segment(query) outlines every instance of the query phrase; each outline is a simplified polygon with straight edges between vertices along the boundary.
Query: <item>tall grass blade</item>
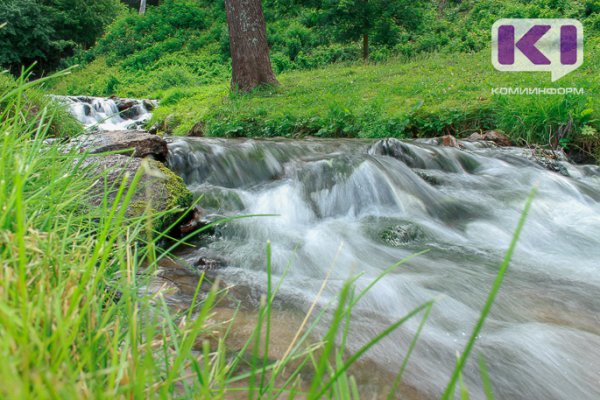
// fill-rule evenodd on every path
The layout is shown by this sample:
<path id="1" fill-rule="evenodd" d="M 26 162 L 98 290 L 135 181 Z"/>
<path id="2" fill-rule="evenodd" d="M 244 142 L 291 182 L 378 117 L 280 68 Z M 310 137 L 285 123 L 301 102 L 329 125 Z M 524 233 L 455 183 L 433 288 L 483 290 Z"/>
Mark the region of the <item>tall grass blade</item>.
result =
<path id="1" fill-rule="evenodd" d="M 449 382 L 442 396 L 442 400 L 448 400 L 453 396 L 455 385 L 464 366 L 483 327 L 485 321 L 490 311 L 499 289 L 502 283 L 515 250 L 521 233 L 530 210 L 534 198 L 537 192 L 537 188 L 533 188 L 526 201 L 525 206 L 513 235 L 509 248 L 501 265 L 482 311 L 463 352 L 458 360 Z"/>

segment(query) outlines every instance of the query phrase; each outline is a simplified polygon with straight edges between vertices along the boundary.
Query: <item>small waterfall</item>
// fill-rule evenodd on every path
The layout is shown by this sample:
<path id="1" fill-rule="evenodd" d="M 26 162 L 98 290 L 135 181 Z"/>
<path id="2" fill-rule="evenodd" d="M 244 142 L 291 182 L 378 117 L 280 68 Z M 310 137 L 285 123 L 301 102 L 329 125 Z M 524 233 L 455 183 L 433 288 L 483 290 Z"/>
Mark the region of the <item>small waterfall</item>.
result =
<path id="1" fill-rule="evenodd" d="M 157 105 L 157 101 L 144 100 L 79 96 L 52 96 L 58 101 L 68 106 L 70 113 L 85 126 L 88 130 L 108 131 L 131 130 L 142 130 L 144 125 L 152 116 L 151 112 Z"/>
<path id="2" fill-rule="evenodd" d="M 334 300 L 345 279 L 360 273 L 358 288 L 364 288 L 387 267 L 418 251 L 430 250 L 381 280 L 355 307 L 348 348 L 356 350 L 384 328 L 419 305 L 431 299 L 437 300 L 405 374 L 405 381 L 426 398 L 439 398 L 454 365 L 456 353 L 462 350 L 483 305 L 517 223 L 526 197 L 534 185 L 540 187 L 508 274 L 476 347 L 486 357 L 497 398 L 524 399 L 600 399 L 600 234 L 600 168 L 593 166 L 576 166 L 557 159 L 561 174 L 547 169 L 523 149 L 494 147 L 483 143 L 464 143 L 464 149 L 443 147 L 422 142 L 341 140 L 242 140 L 178 138 L 170 142 L 169 166 L 180 174 L 210 212 L 226 215 L 274 214 L 278 216 L 236 220 L 219 229 L 216 239 L 184 255 L 190 259 L 208 253 L 225 259 L 227 267 L 219 272 L 227 282 L 264 291 L 266 241 L 271 240 L 275 277 L 282 275 L 290 260 L 294 260 L 279 294 L 281 301 L 305 311 L 313 301 L 331 264 L 335 265 L 325 293 L 318 305 L 324 307 Z M 413 319 L 366 355 L 385 373 L 396 374 L 419 323 Z M 465 380 L 475 398 L 483 398 L 475 356 L 465 368 Z"/>

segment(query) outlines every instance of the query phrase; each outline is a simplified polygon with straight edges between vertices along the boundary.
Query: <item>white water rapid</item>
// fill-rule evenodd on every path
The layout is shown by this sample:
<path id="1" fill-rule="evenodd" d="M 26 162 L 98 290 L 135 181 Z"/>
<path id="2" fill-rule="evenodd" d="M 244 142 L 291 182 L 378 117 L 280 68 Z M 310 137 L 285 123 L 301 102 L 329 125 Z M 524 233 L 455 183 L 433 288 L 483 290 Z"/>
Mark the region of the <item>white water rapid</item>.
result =
<path id="1" fill-rule="evenodd" d="M 513 234 L 528 194 L 535 185 L 539 188 L 508 273 L 475 349 L 486 357 L 497 399 L 600 399 L 600 167 L 578 166 L 556 161 L 556 173 L 541 166 L 522 149 L 498 148 L 482 143 L 465 143 L 466 149 L 442 147 L 421 142 L 337 140 L 253 140 L 172 138 L 168 163 L 203 201 L 199 204 L 211 212 L 226 215 L 275 214 L 279 216 L 236 220 L 219 229 L 215 238 L 189 256 L 208 255 L 225 259 L 226 267 L 219 272 L 227 282 L 252 288 L 254 302 L 266 285 L 266 241 L 272 242 L 275 279 L 282 275 L 289 261 L 292 265 L 278 296 L 282 304 L 305 311 L 314 299 L 332 263 L 334 267 L 320 306 L 331 304 L 345 280 L 362 272 L 357 288 L 364 288 L 386 268 L 417 251 L 430 250 L 384 277 L 354 309 L 349 348 L 354 351 L 393 322 L 425 302 L 435 298 L 435 304 L 408 365 L 404 380 L 425 398 L 439 398 L 453 369 L 457 352 L 461 352 L 481 310 Z M 420 320 L 409 321 L 367 354 L 380 371 L 397 372 Z M 474 398 L 483 398 L 475 353 L 465 368 L 465 381 Z"/>

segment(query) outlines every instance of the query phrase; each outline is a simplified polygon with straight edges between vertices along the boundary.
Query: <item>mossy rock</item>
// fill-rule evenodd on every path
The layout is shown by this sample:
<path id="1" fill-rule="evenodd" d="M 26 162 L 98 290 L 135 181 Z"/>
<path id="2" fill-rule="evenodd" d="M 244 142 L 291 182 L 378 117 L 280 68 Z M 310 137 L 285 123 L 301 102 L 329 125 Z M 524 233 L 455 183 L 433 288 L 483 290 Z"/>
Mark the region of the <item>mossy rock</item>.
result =
<path id="1" fill-rule="evenodd" d="M 110 156 L 90 157 L 83 162 L 86 173 L 90 174 L 98 178 L 94 187 L 95 194 L 91 198 L 92 205 L 99 206 L 105 193 L 105 185 L 109 188 L 108 198 L 110 203 L 114 200 L 124 176 L 128 176 L 127 183 L 127 190 L 137 172 L 141 171 L 141 176 L 131 200 L 127 206 L 127 217 L 138 217 L 148 212 L 154 219 L 154 229 L 160 231 L 166 229 L 176 221 L 181 215 L 190 208 L 194 201 L 194 197 L 181 178 L 174 173 L 159 161 L 148 159 L 132 158 L 120 155 L 108 155 Z"/>
<path id="2" fill-rule="evenodd" d="M 236 191 L 224 188 L 216 187 L 202 187 L 195 191 L 196 197 L 201 197 L 198 204 L 203 208 L 215 212 L 221 212 L 242 211 L 245 207 L 243 202 L 239 195 Z"/>

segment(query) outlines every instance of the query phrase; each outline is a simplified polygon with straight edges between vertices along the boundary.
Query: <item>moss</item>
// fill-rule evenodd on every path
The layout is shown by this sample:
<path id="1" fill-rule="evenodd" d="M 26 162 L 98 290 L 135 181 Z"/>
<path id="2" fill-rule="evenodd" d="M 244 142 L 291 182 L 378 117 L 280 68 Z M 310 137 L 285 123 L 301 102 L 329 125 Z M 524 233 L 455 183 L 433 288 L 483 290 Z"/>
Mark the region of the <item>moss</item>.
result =
<path id="1" fill-rule="evenodd" d="M 148 202 L 143 200 L 137 200 L 139 201 L 134 201 L 130 203 L 128 208 L 130 215 L 135 216 L 140 216 L 145 212 L 147 211 L 148 206 Z M 153 212 L 155 211 L 151 209 L 152 213 Z"/>
<path id="2" fill-rule="evenodd" d="M 185 184 L 182 178 L 178 176 L 163 164 L 154 160 L 148 160 L 150 167 L 159 170 L 162 176 L 161 181 L 161 187 L 153 186 L 147 201 L 136 201 L 131 206 L 133 213 L 137 210 L 146 210 L 148 200 L 152 207 L 152 211 L 172 211 L 160 217 L 156 222 L 156 229 L 161 230 L 167 228 L 179 218 L 183 212 L 187 211 L 192 205 L 194 201 L 194 197 Z M 160 204 L 160 210 L 155 210 L 156 204 Z"/>
<path id="3" fill-rule="evenodd" d="M 193 202 L 194 197 L 185 184 L 182 178 L 177 175 L 163 164 L 157 161 L 150 160 L 151 165 L 156 166 L 166 178 L 165 185 L 169 194 L 169 197 L 167 201 L 167 206 L 170 208 L 189 208 Z"/>

